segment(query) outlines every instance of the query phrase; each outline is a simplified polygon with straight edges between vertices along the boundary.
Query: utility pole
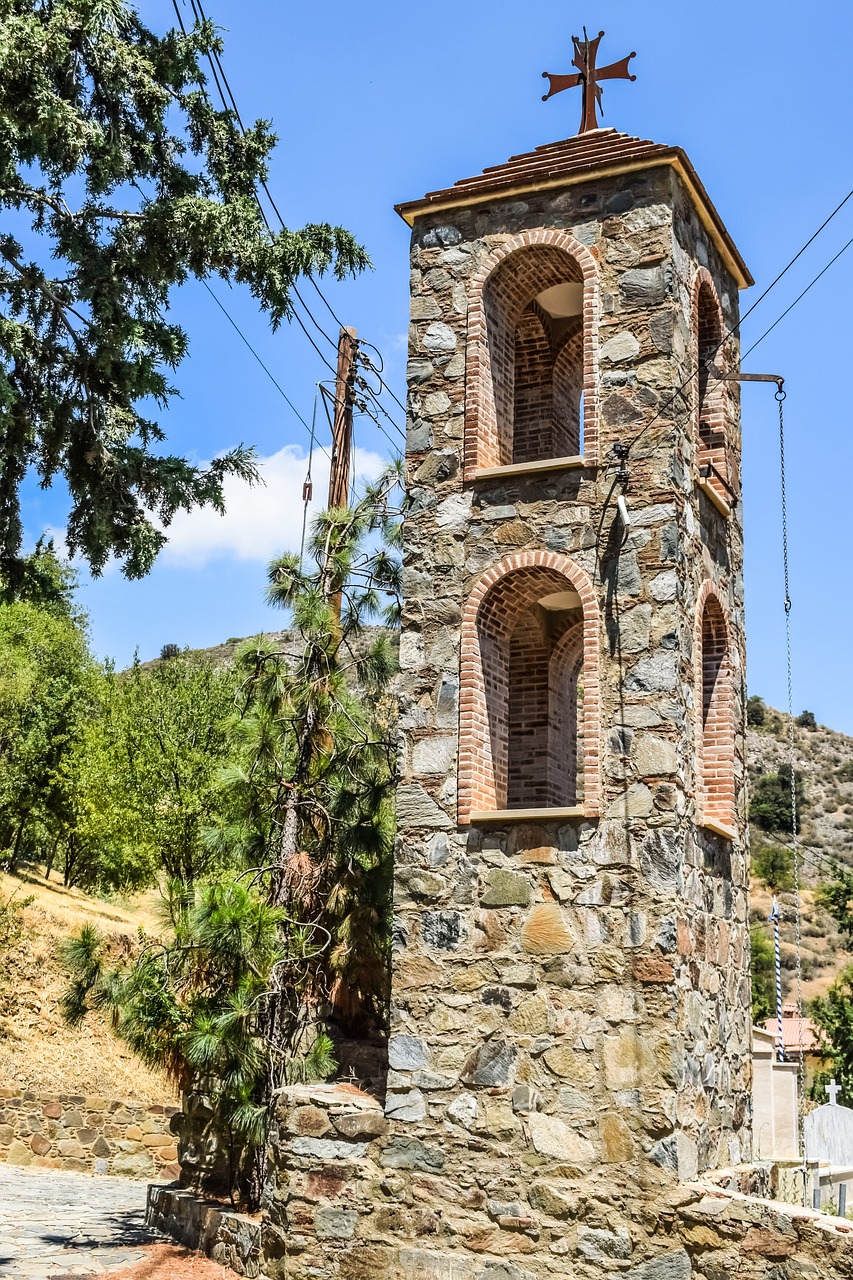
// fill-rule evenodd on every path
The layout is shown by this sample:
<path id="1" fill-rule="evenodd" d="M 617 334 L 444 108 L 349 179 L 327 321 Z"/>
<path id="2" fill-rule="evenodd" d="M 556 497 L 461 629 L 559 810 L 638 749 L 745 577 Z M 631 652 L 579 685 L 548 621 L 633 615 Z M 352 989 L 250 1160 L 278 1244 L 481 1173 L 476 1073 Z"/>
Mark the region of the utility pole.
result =
<path id="1" fill-rule="evenodd" d="M 332 453 L 328 502 L 329 508 L 346 507 L 349 502 L 350 460 L 352 441 L 352 433 L 354 390 L 356 367 L 356 329 L 349 327 L 341 327 L 338 346 L 332 443 Z"/>

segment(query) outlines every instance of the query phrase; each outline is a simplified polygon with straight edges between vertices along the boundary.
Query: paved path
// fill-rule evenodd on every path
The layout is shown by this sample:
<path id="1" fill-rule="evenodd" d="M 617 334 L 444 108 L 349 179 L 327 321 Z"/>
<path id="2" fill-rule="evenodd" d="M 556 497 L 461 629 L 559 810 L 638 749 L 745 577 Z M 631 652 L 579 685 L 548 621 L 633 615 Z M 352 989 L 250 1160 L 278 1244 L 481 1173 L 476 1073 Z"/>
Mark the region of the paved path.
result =
<path id="1" fill-rule="evenodd" d="M 145 1256 L 139 1246 L 162 1238 L 144 1227 L 147 1183 L 120 1178 L 26 1169 L 0 1164 L 0 1277 L 33 1280 L 48 1280 L 93 1275 L 137 1261 Z"/>

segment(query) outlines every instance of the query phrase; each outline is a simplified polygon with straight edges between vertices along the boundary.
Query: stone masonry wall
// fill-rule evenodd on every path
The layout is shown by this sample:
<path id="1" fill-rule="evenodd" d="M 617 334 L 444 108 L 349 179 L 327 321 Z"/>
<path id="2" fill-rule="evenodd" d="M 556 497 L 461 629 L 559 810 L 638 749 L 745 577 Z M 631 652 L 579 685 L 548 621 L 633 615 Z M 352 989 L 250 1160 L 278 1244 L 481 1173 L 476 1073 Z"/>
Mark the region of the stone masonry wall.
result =
<path id="1" fill-rule="evenodd" d="M 853 1275 L 853 1226 L 845 1221 L 709 1184 L 638 1186 L 611 1165 L 572 1188 L 565 1183 L 566 1166 L 554 1168 L 531 1147 L 517 1161 L 517 1167 L 482 1160 L 484 1143 L 450 1128 L 433 1146 L 388 1123 L 376 1101 L 350 1087 L 294 1086 L 280 1097 L 273 1129 L 267 1206 L 260 1228 L 260 1274 L 274 1280 L 552 1280 L 554 1276 L 590 1280 L 611 1274 L 630 1280 L 846 1280 Z M 724 1180 L 733 1186 L 766 1183 L 770 1168 L 729 1170 Z M 467 1173 L 447 1178 L 459 1147 L 467 1153 Z M 232 1262 L 239 1274 L 258 1274 Z"/>
<path id="2" fill-rule="evenodd" d="M 750 1158 L 747 854 L 745 829 L 743 584 L 740 504 L 726 518 L 700 488 L 693 391 L 695 278 L 704 270 L 714 282 L 727 329 L 738 317 L 736 288 L 674 174 L 659 168 L 420 219 L 413 233 L 410 404 L 401 697 L 404 756 L 398 803 L 395 952 L 387 1116 L 429 1146 L 444 1145 L 447 1186 L 467 1176 L 475 1143 L 477 1165 L 491 1177 L 535 1153 L 574 1185 L 591 1171 L 614 1168 L 640 1185 L 662 1175 L 685 1177 Z M 508 576 L 533 563 L 570 564 L 562 589 L 588 583 L 593 603 L 585 602 L 583 816 L 466 823 L 457 805 L 458 785 L 488 765 L 488 697 L 470 696 L 478 666 L 465 647 L 467 602 L 501 565 Z M 482 403 L 486 339 L 471 329 L 472 298 L 485 288 L 482 264 L 499 260 L 502 277 L 512 268 L 514 246 L 527 255 L 544 239 L 551 264 L 557 244 L 582 246 L 588 372 L 595 394 L 585 393 L 585 439 L 596 440 L 598 465 L 463 476 L 463 456 L 475 456 L 469 433 L 490 416 Z M 695 703 L 697 611 L 705 584 L 712 584 L 728 626 L 735 806 L 731 839 L 703 827 L 695 772 L 702 717 Z M 651 427 L 630 451 L 628 494 L 632 522 L 627 534 L 616 515 L 614 442 L 632 440 L 647 423 Z M 733 486 L 737 485 L 740 436 L 737 388 L 723 389 Z M 533 1215 L 523 1178 L 505 1197 Z M 725 362 L 736 366 L 737 350 L 730 342 Z M 464 740 L 459 773 L 460 699 Z"/>
<path id="3" fill-rule="evenodd" d="M 171 1119 L 179 1110 L 176 1106 L 151 1105 L 130 1101 L 116 1101 L 94 1096 L 63 1096 L 45 1099 L 29 1091 L 19 1095 L 14 1089 L 0 1088 L 0 1161 L 14 1165 L 123 1176 L 144 1179 L 172 1179 L 179 1176 L 175 1138 L 170 1126 Z"/>

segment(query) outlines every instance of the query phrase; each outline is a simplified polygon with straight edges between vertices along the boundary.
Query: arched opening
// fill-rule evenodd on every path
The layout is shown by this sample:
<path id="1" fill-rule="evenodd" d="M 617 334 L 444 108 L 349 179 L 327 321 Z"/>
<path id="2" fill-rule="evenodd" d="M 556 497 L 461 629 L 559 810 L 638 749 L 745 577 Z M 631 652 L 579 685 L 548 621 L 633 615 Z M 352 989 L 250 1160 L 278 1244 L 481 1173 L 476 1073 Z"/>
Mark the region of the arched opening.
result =
<path id="1" fill-rule="evenodd" d="M 486 347 L 485 391 L 494 425 L 494 439 L 484 441 L 485 449 L 478 450 L 481 465 L 509 465 L 583 454 L 582 402 L 584 387 L 584 278 L 579 264 L 569 253 L 550 245 L 530 245 L 507 256 L 490 275 L 483 289 Z"/>
<path id="2" fill-rule="evenodd" d="M 697 769 L 699 820 L 715 822 L 731 828 L 734 824 L 735 808 L 733 687 L 727 623 L 721 604 L 715 594 L 709 592 L 700 604 L 699 648 L 697 682 L 699 733 Z"/>
<path id="3" fill-rule="evenodd" d="M 714 376 L 713 369 L 721 367 L 722 357 L 720 349 L 723 336 L 721 312 L 713 288 L 707 280 L 701 280 L 696 297 L 696 324 L 698 380 L 697 395 L 698 461 L 700 474 L 724 501 L 730 502 L 728 455 L 724 399 L 724 382 Z"/>
<path id="4" fill-rule="evenodd" d="M 586 607 L 572 578 L 554 567 L 542 563 L 516 566 L 503 573 L 489 572 L 494 580 L 470 601 L 463 636 L 463 679 L 460 703 L 460 820 L 464 821 L 470 812 L 563 808 L 581 805 L 593 813 L 598 790 L 589 784 L 597 770 L 597 752 L 590 727 L 597 719 L 596 625 L 590 595 L 586 595 Z M 558 559 L 549 553 L 528 553 L 530 557 Z"/>

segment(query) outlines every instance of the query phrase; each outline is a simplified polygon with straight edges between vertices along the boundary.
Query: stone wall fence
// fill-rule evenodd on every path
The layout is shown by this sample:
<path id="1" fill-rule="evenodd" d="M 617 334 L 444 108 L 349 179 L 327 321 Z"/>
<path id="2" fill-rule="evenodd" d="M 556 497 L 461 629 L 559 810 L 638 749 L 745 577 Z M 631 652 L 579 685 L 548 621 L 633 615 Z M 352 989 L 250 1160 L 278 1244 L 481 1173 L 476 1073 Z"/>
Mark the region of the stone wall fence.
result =
<path id="1" fill-rule="evenodd" d="M 172 1118 L 180 1109 L 176 1106 L 107 1099 L 101 1096 L 63 1095 L 47 1098 L 32 1092 L 0 1087 L 0 1162 L 14 1165 L 168 1181 L 179 1177 L 176 1141 L 171 1125 Z"/>

